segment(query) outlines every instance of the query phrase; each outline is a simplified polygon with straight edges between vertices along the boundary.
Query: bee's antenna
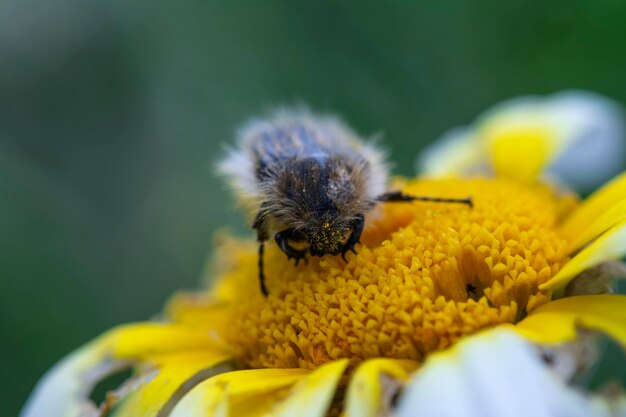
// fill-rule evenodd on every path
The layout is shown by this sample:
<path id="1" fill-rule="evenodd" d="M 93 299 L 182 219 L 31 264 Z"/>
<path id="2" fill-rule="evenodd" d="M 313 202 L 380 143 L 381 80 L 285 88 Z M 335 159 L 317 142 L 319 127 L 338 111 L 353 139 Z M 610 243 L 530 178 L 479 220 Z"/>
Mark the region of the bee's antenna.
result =
<path id="1" fill-rule="evenodd" d="M 382 202 L 400 202 L 423 201 L 431 202 L 452 203 L 456 203 L 465 204 L 472 208 L 473 208 L 473 203 L 471 195 L 465 198 L 445 198 L 422 196 L 416 196 L 405 194 L 399 191 L 394 191 L 383 194 L 377 198 L 377 201 Z"/>

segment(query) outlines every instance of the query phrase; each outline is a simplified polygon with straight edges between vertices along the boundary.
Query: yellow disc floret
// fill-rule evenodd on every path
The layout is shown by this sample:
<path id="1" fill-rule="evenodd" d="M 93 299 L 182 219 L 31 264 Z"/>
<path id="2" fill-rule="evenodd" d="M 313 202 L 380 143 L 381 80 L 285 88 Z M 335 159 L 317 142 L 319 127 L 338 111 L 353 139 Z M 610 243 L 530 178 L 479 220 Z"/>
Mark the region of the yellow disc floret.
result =
<path id="1" fill-rule="evenodd" d="M 557 198 L 548 188 L 527 186 L 500 180 L 475 179 L 471 180 L 415 180 L 403 185 L 403 191 L 409 194 L 461 198 L 472 195 L 474 206 L 431 203 L 387 203 L 366 218 L 366 228 L 356 254 L 347 254 L 347 264 L 340 256 L 309 259 L 308 263 L 295 266 L 273 245 L 268 246 L 266 261 L 268 297 L 262 295 L 258 287 L 257 251 L 253 242 L 232 241 L 221 248 L 215 296 L 224 308 L 224 326 L 220 326 L 220 337 L 234 347 L 246 366 L 283 368 L 298 367 L 311 369 L 331 360 L 349 357 L 353 365 L 367 358 L 380 357 L 422 360 L 429 352 L 447 347 L 463 336 L 500 323 L 515 323 L 529 311 L 551 299 L 551 292 L 538 290 L 538 286 L 554 275 L 568 258 L 567 243 L 557 232 L 558 222 L 571 199 Z"/>

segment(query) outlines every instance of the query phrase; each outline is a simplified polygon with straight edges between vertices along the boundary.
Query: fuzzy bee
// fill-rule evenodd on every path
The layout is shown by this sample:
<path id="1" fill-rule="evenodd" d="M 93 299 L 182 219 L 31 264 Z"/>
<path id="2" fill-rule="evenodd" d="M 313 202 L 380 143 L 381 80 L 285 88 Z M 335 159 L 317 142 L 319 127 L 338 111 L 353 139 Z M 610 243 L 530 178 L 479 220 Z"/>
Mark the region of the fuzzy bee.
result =
<path id="1" fill-rule="evenodd" d="M 262 294 L 267 295 L 263 265 L 264 244 L 272 238 L 289 259 L 294 258 L 296 264 L 307 256 L 342 255 L 343 259 L 349 250 L 356 254 L 355 245 L 359 242 L 366 216 L 378 202 L 425 201 L 472 204 L 471 198 L 460 199 L 412 196 L 397 192 L 386 192 L 388 172 L 383 153 L 372 144 L 362 140 L 347 126 L 334 117 L 318 115 L 303 110 L 294 112 L 277 111 L 268 118 L 249 121 L 238 133 L 238 149 L 232 150 L 219 166 L 219 171 L 226 176 L 243 204 L 249 207 L 254 217 L 252 226 L 256 231 L 259 244 L 259 277 Z"/>

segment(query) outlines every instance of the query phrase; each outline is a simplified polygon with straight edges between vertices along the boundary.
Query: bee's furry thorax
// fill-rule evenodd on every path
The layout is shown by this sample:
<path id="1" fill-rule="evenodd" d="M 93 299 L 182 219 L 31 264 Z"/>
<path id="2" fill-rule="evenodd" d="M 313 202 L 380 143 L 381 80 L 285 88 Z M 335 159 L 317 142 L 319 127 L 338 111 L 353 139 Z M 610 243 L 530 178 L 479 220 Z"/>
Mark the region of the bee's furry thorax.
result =
<path id="1" fill-rule="evenodd" d="M 267 218 L 270 233 L 286 227 L 308 234 L 329 225 L 338 230 L 346 228 L 355 216 L 364 214 L 372 208 L 377 197 L 385 191 L 387 175 L 383 154 L 371 144 L 364 142 L 340 121 L 332 117 L 314 115 L 307 111 L 290 112 L 278 110 L 270 118 L 251 121 L 240 130 L 238 137 L 239 150 L 233 150 L 220 166 L 221 172 L 228 176 L 243 203 L 251 206 L 250 209 Z"/>

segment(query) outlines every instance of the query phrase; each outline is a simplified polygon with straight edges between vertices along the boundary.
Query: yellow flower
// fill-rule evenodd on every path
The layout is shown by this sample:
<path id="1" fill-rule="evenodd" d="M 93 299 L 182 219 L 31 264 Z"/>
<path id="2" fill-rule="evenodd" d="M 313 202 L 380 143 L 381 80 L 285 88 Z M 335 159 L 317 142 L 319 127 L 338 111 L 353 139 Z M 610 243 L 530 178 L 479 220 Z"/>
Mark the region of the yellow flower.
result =
<path id="1" fill-rule="evenodd" d="M 572 391 L 550 375 L 529 345 L 559 346 L 576 340 L 581 327 L 606 333 L 626 348 L 626 296 L 607 294 L 592 280 L 602 274 L 602 266 L 626 254 L 626 174 L 620 175 L 581 204 L 576 197 L 536 182 L 540 169 L 527 170 L 527 166 L 543 166 L 549 146 L 534 137 L 537 152 L 524 152 L 524 161 L 514 157 L 520 146 L 496 147 L 493 156 L 496 165 L 508 160 L 507 172 L 520 174 L 500 178 L 398 180 L 396 185 L 409 194 L 473 198 L 474 208 L 428 203 L 386 204 L 364 232 L 357 256 L 316 258 L 295 267 L 277 248 L 269 247 L 266 260 L 268 298 L 259 293 L 256 246 L 252 240 L 223 238 L 215 254 L 214 289 L 191 294 L 177 294 L 168 305 L 162 321 L 133 324 L 115 328 L 58 363 L 39 384 L 21 415 L 25 417 L 46 417 L 106 415 L 113 406 L 115 416 L 322 416 L 326 415 L 377 416 L 393 410 L 399 415 L 447 415 L 457 398 L 469 415 L 471 392 L 460 381 L 475 381 L 477 397 L 487 375 L 496 386 L 515 376 L 503 373 L 505 369 L 528 376 L 539 394 L 544 388 L 563 398 L 575 399 L 578 412 L 601 414 L 612 411 Z M 87 396 L 99 379 L 125 366 L 133 366 L 136 374 L 96 409 Z M 533 405 L 536 415 L 556 406 L 537 400 Z M 456 364 L 460 359 L 477 367 L 474 372 Z M 445 384 L 456 387 L 445 399 Z"/>

